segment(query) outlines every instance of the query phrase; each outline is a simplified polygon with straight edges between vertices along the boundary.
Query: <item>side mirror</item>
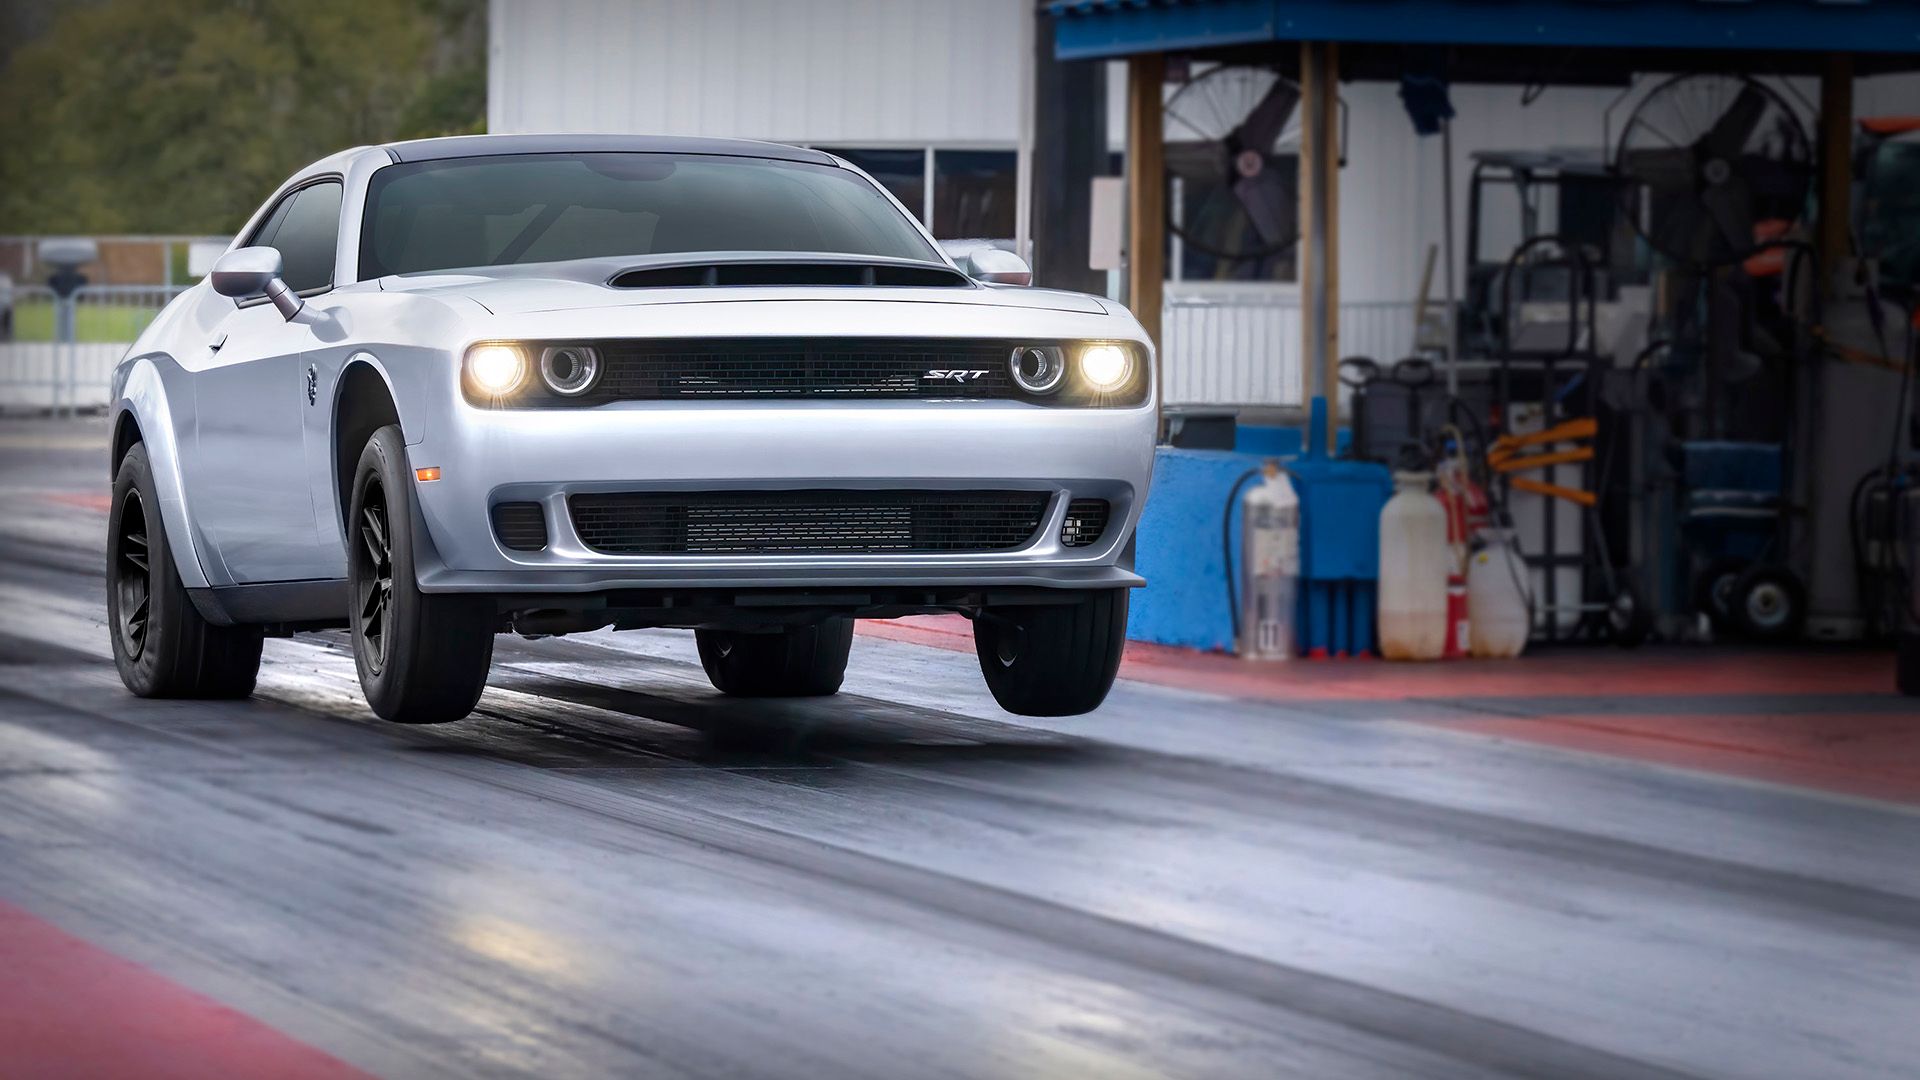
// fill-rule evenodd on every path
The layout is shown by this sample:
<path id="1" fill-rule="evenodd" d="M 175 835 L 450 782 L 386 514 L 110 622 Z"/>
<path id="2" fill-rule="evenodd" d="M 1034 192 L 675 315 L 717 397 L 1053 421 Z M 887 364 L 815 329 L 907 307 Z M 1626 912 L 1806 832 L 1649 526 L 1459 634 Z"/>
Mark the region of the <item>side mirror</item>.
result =
<path id="1" fill-rule="evenodd" d="M 256 246 L 239 248 L 222 255 L 216 262 L 209 277 L 215 293 L 241 300 L 265 295 L 287 320 L 292 320 L 305 304 L 281 279 L 283 264 L 281 255 L 276 248 Z"/>
<path id="2" fill-rule="evenodd" d="M 998 248 L 980 247 L 969 252 L 965 264 L 966 272 L 970 277 L 983 282 L 1021 286 L 1032 285 L 1032 272 L 1027 262 L 1018 255 Z"/>

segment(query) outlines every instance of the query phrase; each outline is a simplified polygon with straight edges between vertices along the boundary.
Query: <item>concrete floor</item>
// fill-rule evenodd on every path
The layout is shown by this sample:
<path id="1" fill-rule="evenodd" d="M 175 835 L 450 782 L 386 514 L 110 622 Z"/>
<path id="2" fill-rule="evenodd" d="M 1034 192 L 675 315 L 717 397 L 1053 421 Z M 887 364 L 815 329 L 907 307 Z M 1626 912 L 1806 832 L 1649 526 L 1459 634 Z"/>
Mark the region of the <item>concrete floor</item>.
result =
<path id="1" fill-rule="evenodd" d="M 119 686 L 103 629 L 104 429 L 98 422 L 0 424 L 0 973 L 0 1075 L 112 1074 L 809 1076 L 1913 1076 L 1920 1048 L 1920 724 L 1879 654 L 1563 653 L 1502 666 L 1297 665 L 1260 677 L 1233 663 L 1136 650 L 1110 702 L 1092 717 L 1032 722 L 996 710 L 950 623 L 923 622 L 862 635 L 841 697 L 799 703 L 731 702 L 710 691 L 686 633 L 597 634 L 538 643 L 503 638 L 480 714 L 455 726 L 409 730 L 370 718 L 339 634 L 269 642 L 257 697 L 245 703 L 140 702 Z"/>

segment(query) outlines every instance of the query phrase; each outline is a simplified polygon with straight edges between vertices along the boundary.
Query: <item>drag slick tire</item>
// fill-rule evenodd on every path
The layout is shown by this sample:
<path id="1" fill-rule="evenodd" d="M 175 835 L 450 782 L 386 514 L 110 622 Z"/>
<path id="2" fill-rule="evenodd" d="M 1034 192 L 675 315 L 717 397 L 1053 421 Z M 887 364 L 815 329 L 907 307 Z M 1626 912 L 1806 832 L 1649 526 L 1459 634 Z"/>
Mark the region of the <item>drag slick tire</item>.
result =
<path id="1" fill-rule="evenodd" d="M 852 643 L 853 619 L 837 617 L 818 623 L 769 633 L 715 629 L 696 629 L 696 641 L 702 664 L 713 686 L 724 694 L 747 697 L 798 697 L 825 696 L 837 693 L 843 681 Z"/>
<path id="2" fill-rule="evenodd" d="M 346 525 L 349 578 L 349 615 L 354 655 L 362 688 L 373 712 L 384 720 L 412 724 L 442 723 L 460 719 L 470 713 L 483 690 L 490 665 L 497 616 L 490 598 L 422 593 L 417 586 L 411 476 L 401 430 L 392 424 L 374 432 L 357 463 Z"/>
<path id="3" fill-rule="evenodd" d="M 1129 593 L 1121 589 L 1081 593 L 1077 602 L 1053 605 L 1011 606 L 984 609 L 974 620 L 975 649 L 986 681 L 996 701 L 1009 712 L 1028 716 L 1063 716 L 1087 713 L 1100 705 L 1114 682 L 1124 645 Z"/>
<path id="4" fill-rule="evenodd" d="M 108 619 L 115 663 L 124 684 L 138 697 L 238 699 L 253 693 L 264 640 L 259 626 L 218 626 L 207 621 L 194 605 L 180 579 L 159 512 L 159 502 L 144 444 L 136 444 L 125 454 L 115 479 L 110 512 L 107 558 Z"/>

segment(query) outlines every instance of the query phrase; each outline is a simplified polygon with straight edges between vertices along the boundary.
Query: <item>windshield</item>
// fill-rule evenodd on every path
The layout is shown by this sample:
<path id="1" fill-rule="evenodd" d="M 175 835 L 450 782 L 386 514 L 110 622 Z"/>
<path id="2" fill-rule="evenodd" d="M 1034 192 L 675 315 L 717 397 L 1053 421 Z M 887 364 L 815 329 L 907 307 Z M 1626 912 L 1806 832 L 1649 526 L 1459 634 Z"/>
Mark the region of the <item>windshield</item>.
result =
<path id="1" fill-rule="evenodd" d="M 399 164 L 379 170 L 370 181 L 361 244 L 360 277 L 585 258 L 728 251 L 816 252 L 938 261 L 938 256 L 909 220 L 873 185 L 852 171 L 833 166 L 745 157 L 648 153 L 506 154 Z"/>

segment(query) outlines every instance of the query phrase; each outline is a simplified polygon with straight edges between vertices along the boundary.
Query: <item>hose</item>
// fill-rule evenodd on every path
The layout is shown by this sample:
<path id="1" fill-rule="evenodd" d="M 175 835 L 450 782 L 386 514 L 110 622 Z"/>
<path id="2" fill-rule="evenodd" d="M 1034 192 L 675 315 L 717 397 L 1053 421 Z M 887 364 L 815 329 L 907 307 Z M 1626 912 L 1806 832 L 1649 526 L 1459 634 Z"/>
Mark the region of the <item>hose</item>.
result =
<path id="1" fill-rule="evenodd" d="M 1223 513 L 1222 538 L 1223 567 L 1232 635 L 1237 645 L 1239 630 L 1238 600 L 1234 577 L 1234 568 L 1232 556 L 1232 519 L 1242 489 L 1249 480 L 1261 474 L 1265 470 L 1263 466 L 1248 469 L 1236 479 L 1229 492 Z"/>
<path id="2" fill-rule="evenodd" d="M 1877 636 L 1881 630 L 1888 608 L 1887 598 L 1881 591 L 1885 583 L 1875 579 L 1885 573 L 1884 568 L 1869 563 L 1866 550 L 1867 525 L 1864 500 L 1876 489 L 1889 488 L 1886 475 L 1881 468 L 1868 469 L 1856 482 L 1849 497 L 1849 537 L 1855 572 L 1856 601 L 1863 615 L 1867 617 L 1870 635 Z"/>

